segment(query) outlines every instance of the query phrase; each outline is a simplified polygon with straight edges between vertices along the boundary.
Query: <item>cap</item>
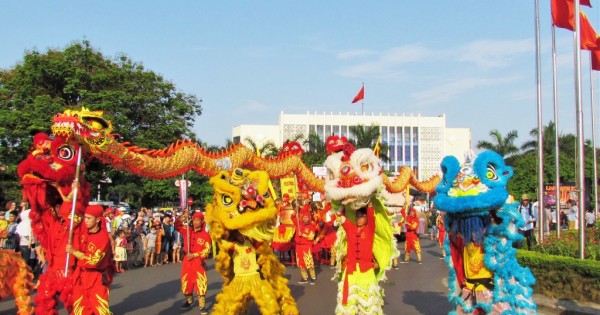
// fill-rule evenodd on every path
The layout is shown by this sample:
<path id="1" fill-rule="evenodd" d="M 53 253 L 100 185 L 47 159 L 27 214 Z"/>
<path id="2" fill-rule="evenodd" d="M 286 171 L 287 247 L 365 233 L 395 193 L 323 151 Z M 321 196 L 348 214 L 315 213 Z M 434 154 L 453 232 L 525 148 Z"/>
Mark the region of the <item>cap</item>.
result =
<path id="1" fill-rule="evenodd" d="M 524 194 L 521 196 L 521 200 L 530 200 L 529 196 L 527 195 L 529 194 Z"/>
<path id="2" fill-rule="evenodd" d="M 132 217 L 128 214 L 126 214 L 122 216 L 122 219 L 129 219 Z"/>
<path id="3" fill-rule="evenodd" d="M 122 207 L 118 207 L 117 210 L 122 212 L 126 211 L 126 208 L 121 206 Z"/>
<path id="4" fill-rule="evenodd" d="M 115 211 L 114 208 L 110 207 L 106 209 L 106 213 L 108 214 L 109 213 L 113 213 L 114 215 Z"/>
<path id="5" fill-rule="evenodd" d="M 85 214 L 87 214 L 96 217 L 101 217 L 104 210 L 102 206 L 98 205 L 88 205 L 85 210 Z"/>

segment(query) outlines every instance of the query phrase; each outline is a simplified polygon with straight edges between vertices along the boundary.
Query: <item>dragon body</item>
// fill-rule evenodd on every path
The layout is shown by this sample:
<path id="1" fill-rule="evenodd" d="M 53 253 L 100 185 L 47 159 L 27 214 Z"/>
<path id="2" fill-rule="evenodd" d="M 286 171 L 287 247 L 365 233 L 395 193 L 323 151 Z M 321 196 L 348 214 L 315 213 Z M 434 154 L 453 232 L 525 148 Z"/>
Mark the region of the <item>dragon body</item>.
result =
<path id="1" fill-rule="evenodd" d="M 217 297 L 217 302 L 213 309 L 213 314 L 242 314 L 248 307 L 249 297 L 253 298 L 263 314 L 274 314 L 295 315 L 299 312 L 287 284 L 287 279 L 283 277 L 285 268 L 274 254 L 270 245 L 273 237 L 273 224 L 276 220 L 277 212 L 273 197 L 269 193 L 269 177 L 266 172 L 236 169 L 231 173 L 224 170 L 209 180 L 215 191 L 213 203 L 207 205 L 206 217 L 212 239 L 219 245 L 219 252 L 216 258 L 216 268 L 221 274 L 224 280 L 222 291 Z"/>
<path id="2" fill-rule="evenodd" d="M 502 157 L 493 151 L 484 151 L 473 159 L 473 155 L 467 155 L 466 162 L 462 166 L 454 156 L 446 156 L 441 163 L 443 177 L 437 188 L 434 203 L 439 210 L 444 212 L 444 225 L 448 235 L 444 244 L 445 252 L 450 253 L 445 259 L 449 269 L 449 300 L 455 306 L 450 314 L 536 314 L 536 305 L 532 299 L 534 279 L 529 269 L 520 266 L 516 258 L 516 251 L 512 246 L 513 242 L 521 240 L 522 236 L 516 231 L 525 224 L 514 203 L 506 203 L 508 193 L 506 186 L 513 173 L 513 169 L 506 165 Z"/>
<path id="3" fill-rule="evenodd" d="M 324 180 L 315 177 L 310 168 L 303 163 L 298 153 L 293 149 L 275 158 L 260 158 L 254 151 L 240 144 L 234 145 L 221 152 L 208 152 L 197 144 L 189 140 L 180 140 L 167 148 L 159 150 L 152 150 L 118 142 L 114 134 L 111 122 L 102 117 L 103 111 L 91 111 L 83 107 L 81 110 L 67 110 L 54 116 L 52 131 L 55 135 L 75 139 L 86 147 L 90 154 L 102 162 L 116 168 L 145 177 L 156 178 L 171 178 L 189 171 L 193 171 L 205 176 L 213 176 L 224 170 L 229 170 L 241 168 L 266 171 L 271 178 L 280 178 L 294 173 L 310 190 L 324 192 Z M 409 167 L 402 167 L 396 179 L 392 180 L 383 174 L 383 182 L 389 192 L 400 192 L 405 190 L 407 185 L 424 192 L 432 192 L 439 181 L 439 177 L 435 176 L 425 181 L 419 181 L 414 175 Z"/>
<path id="4" fill-rule="evenodd" d="M 37 314 L 58 314 L 57 307 L 57 295 L 64 304 L 66 309 L 71 311 L 73 302 L 71 298 L 73 281 L 72 276 L 75 265 L 74 256 L 67 261 L 65 246 L 68 242 L 72 207 L 72 202 L 75 196 L 73 184 L 76 174 L 77 154 L 79 145 L 75 142 L 60 136 L 53 139 L 42 133 L 34 135 L 34 145 L 25 159 L 18 166 L 17 172 L 21 180 L 22 190 L 24 200 L 29 202 L 31 207 L 30 216 L 33 233 L 43 249 L 48 266 L 45 273 L 40 276 L 40 282 L 35 300 L 37 306 L 35 310 Z M 80 232 L 80 224 L 84 209 L 89 200 L 89 186 L 81 171 L 75 206 L 75 218 L 73 224 L 73 239 L 78 239 Z"/>

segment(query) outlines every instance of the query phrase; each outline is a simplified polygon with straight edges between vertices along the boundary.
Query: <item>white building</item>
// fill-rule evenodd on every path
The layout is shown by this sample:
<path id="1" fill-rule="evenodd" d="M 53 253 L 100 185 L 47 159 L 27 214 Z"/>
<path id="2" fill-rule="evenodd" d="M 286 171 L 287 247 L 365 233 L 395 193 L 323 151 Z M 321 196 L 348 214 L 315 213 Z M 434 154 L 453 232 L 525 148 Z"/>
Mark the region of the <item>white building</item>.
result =
<path id="1" fill-rule="evenodd" d="M 465 151 L 471 149 L 471 132 L 469 128 L 447 128 L 445 115 L 435 117 L 394 115 L 330 114 L 285 114 L 281 112 L 278 125 L 241 125 L 233 127 L 232 134 L 234 142 L 242 142 L 246 138 L 251 138 L 260 146 L 269 140 L 274 142 L 277 146 L 281 146 L 285 140 L 292 139 L 299 134 L 307 138 L 310 132 L 316 132 L 324 142 L 327 137 L 333 134 L 350 138 L 349 127 L 360 124 L 365 126 L 378 125 L 382 136 L 382 142 L 390 147 L 386 155 L 391 159 L 389 163 L 383 163 L 384 170 L 395 171 L 401 166 L 409 166 L 418 172 L 419 179 L 423 180 L 439 172 L 439 164 L 445 155 L 455 155 L 461 162 Z"/>

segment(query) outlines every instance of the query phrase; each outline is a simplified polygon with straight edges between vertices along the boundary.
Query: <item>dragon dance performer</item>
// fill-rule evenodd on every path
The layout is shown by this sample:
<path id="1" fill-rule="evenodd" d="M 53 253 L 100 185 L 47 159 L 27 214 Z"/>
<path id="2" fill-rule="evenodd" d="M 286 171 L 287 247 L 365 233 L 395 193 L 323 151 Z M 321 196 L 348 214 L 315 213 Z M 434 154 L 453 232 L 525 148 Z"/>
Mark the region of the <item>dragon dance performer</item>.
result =
<path id="1" fill-rule="evenodd" d="M 416 252 L 418 259 L 418 263 L 421 264 L 422 260 L 420 242 L 417 232 L 419 220 L 416 214 L 416 208 L 411 208 L 405 222 L 406 231 L 405 252 L 405 260 L 401 263 L 408 263 L 410 259 L 410 252 L 412 251 Z"/>
<path id="2" fill-rule="evenodd" d="M 85 208 L 84 222 L 86 229 L 82 232 L 78 241 L 80 250 L 75 250 L 74 246 L 67 244 L 65 248 L 66 252 L 71 254 L 78 259 L 77 268 L 73 276 L 74 280 L 73 295 L 74 302 L 73 307 L 73 314 L 106 315 L 112 314 L 109 309 L 109 288 L 112 281 L 113 270 L 112 259 L 112 251 L 111 242 L 107 231 L 101 227 L 105 226 L 103 215 L 103 207 L 99 205 L 90 205 Z"/>
<path id="3" fill-rule="evenodd" d="M 316 278 L 315 267 L 312 253 L 312 249 L 315 242 L 315 237 L 317 236 L 318 230 L 316 226 L 311 219 L 311 214 L 308 208 L 303 208 L 300 212 L 301 222 L 297 222 L 297 218 L 293 218 L 296 224 L 297 228 L 295 240 L 296 244 L 296 257 L 297 265 L 300 270 L 301 276 L 300 284 L 307 284 L 310 279 L 310 284 L 313 285 L 316 283 Z"/>
<path id="4" fill-rule="evenodd" d="M 189 309 L 194 305 L 193 292 L 195 288 L 198 298 L 201 314 L 209 314 L 205 307 L 205 296 L 207 289 L 207 276 L 204 267 L 204 261 L 209 255 L 212 242 L 210 236 L 205 229 L 204 218 L 204 214 L 200 212 L 195 212 L 192 216 L 192 226 L 190 227 L 183 222 L 189 218 L 189 214 L 186 210 L 183 215 L 175 221 L 175 228 L 184 238 L 183 247 L 186 252 L 182 265 L 181 278 L 182 292 L 186 298 L 186 302 L 181 307 L 182 311 Z"/>

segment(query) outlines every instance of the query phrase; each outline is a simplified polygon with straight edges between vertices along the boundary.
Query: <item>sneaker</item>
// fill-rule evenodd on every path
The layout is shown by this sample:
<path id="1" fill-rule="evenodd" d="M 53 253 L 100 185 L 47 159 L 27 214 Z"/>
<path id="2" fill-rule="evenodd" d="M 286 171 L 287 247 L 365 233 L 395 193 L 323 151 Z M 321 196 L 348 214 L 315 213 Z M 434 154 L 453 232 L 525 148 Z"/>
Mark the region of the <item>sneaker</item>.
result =
<path id="1" fill-rule="evenodd" d="M 200 308 L 200 314 L 203 315 L 207 315 L 208 313 L 208 312 L 205 307 L 201 307 L 203 308 Z"/>
<path id="2" fill-rule="evenodd" d="M 316 283 L 316 279 L 311 279 L 310 281 L 310 285 L 315 285 Z"/>
<path id="3" fill-rule="evenodd" d="M 308 280 L 306 279 L 302 279 L 297 283 L 300 284 L 307 284 L 308 282 Z"/>
<path id="4" fill-rule="evenodd" d="M 422 261 L 418 261 L 418 264 L 422 264 Z"/>
<path id="5" fill-rule="evenodd" d="M 186 300 L 185 304 L 183 304 L 180 308 L 180 310 L 188 310 L 193 307 L 194 303 L 193 299 L 191 303 L 190 302 Z"/>
<path id="6" fill-rule="evenodd" d="M 392 269 L 398 270 L 399 268 L 397 265 L 392 267 L 394 268 Z"/>

